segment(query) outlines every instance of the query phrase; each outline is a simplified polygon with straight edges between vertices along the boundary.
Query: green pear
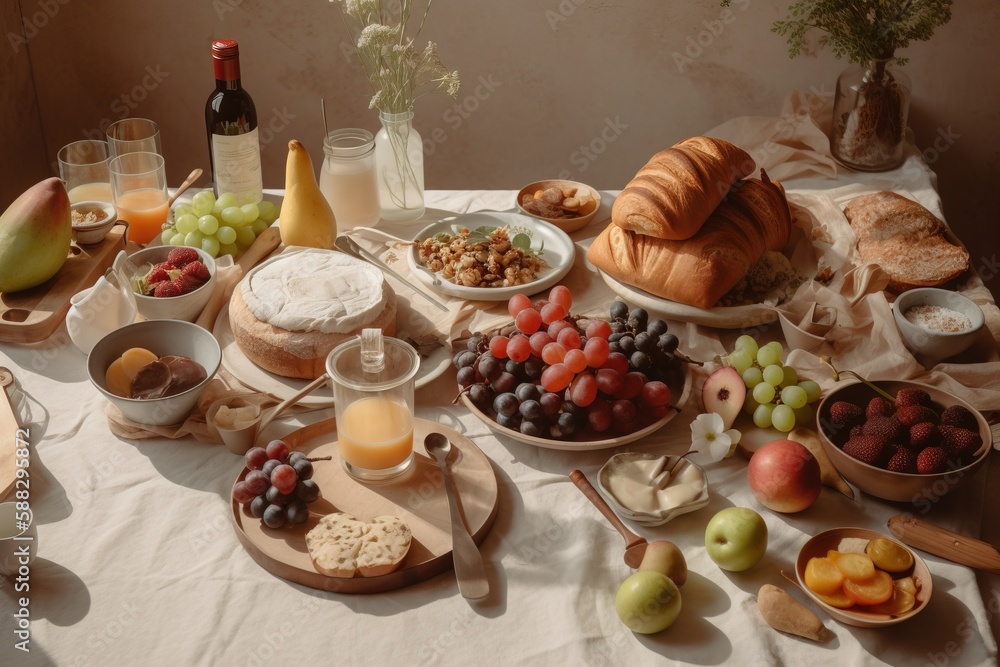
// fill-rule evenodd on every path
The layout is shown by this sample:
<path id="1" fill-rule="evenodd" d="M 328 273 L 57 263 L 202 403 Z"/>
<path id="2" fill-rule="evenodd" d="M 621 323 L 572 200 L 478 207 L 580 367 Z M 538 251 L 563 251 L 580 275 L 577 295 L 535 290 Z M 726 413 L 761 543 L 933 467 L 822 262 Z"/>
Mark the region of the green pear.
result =
<path id="1" fill-rule="evenodd" d="M 685 557 L 679 548 L 672 542 L 665 540 L 656 540 L 649 543 L 640 564 L 639 571 L 650 571 L 661 572 L 670 578 L 679 588 L 685 585 L 688 575 L 688 571 Z"/>
<path id="2" fill-rule="evenodd" d="M 0 292 L 6 293 L 22 291 L 37 286 L 55 275 L 67 259 L 71 241 L 72 231 L 69 200 L 64 185 L 59 178 L 53 177 L 34 185 L 18 197 L 0 216 Z"/>

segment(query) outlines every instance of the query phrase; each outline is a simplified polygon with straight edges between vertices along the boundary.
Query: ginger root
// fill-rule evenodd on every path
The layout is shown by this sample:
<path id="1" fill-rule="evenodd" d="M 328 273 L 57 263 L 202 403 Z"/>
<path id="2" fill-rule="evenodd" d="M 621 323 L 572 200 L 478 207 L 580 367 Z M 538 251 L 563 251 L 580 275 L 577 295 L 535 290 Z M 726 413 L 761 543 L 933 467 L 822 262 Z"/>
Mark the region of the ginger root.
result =
<path id="1" fill-rule="evenodd" d="M 758 609 L 764 620 L 774 629 L 820 642 L 826 641 L 830 634 L 822 622 L 814 613 L 794 599 L 784 590 L 771 584 L 764 584 L 758 594 Z"/>

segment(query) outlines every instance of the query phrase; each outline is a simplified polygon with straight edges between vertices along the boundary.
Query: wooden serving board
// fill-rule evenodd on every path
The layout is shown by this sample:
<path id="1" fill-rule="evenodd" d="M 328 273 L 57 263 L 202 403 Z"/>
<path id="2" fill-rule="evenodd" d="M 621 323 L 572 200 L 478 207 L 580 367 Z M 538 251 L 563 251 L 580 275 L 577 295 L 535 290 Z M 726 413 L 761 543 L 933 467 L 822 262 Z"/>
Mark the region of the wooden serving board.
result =
<path id="1" fill-rule="evenodd" d="M 71 245 L 67 260 L 54 277 L 35 288 L 10 294 L 0 294 L 0 342 L 31 343 L 43 340 L 52 334 L 62 323 L 70 307 L 70 298 L 77 293 L 93 285 L 112 263 L 117 253 L 125 248 L 127 227 L 122 223 L 114 226 L 101 244 L 90 246 Z"/>
<path id="2" fill-rule="evenodd" d="M 466 522 L 477 545 L 483 541 L 494 523 L 498 508 L 498 483 L 489 459 L 472 441 L 453 430 L 436 423 L 420 419 L 414 420 L 414 460 L 409 470 L 393 480 L 375 484 L 363 484 L 350 477 L 342 467 L 335 435 L 335 419 L 329 419 L 302 428 L 283 437 L 289 448 L 307 453 L 310 457 L 333 456 L 332 460 L 314 462 L 314 477 L 321 490 L 321 498 L 309 505 L 310 519 L 300 526 L 270 529 L 233 500 L 231 516 L 238 538 L 252 558 L 265 569 L 279 577 L 317 589 L 340 593 L 375 593 L 398 589 L 433 577 L 451 568 L 451 533 L 449 508 L 441 471 L 436 462 L 424 450 L 423 441 L 428 432 L 437 431 L 447 436 L 460 455 L 452 468 Z M 321 516 L 341 510 L 367 522 L 379 515 L 394 515 L 403 520 L 412 530 L 412 545 L 400 568 L 389 574 L 373 577 L 336 578 L 319 573 L 312 565 L 305 543 L 305 534 L 315 527 Z M 248 472 L 245 467 L 236 481 L 242 480 Z"/>
<path id="3" fill-rule="evenodd" d="M 0 501 L 4 500 L 12 491 L 16 481 L 16 453 L 20 431 L 20 426 L 8 393 L 8 387 L 13 385 L 14 379 L 9 369 L 0 367 Z"/>

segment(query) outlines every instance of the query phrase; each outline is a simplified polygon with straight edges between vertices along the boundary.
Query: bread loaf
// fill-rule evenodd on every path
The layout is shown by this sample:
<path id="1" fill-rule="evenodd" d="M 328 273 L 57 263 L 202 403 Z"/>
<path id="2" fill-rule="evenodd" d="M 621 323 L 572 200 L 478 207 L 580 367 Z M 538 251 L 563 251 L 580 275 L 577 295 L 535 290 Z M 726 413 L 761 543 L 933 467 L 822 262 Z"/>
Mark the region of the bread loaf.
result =
<path id="1" fill-rule="evenodd" d="M 338 512 L 321 518 L 318 524 L 306 534 L 306 544 L 312 562 L 317 571 L 332 577 L 354 577 L 356 573 L 366 577 L 379 576 L 390 573 L 400 566 L 410 548 L 412 537 L 410 528 L 400 519 L 394 516 L 376 516 L 370 523 L 362 521 L 351 515 Z"/>
<path id="2" fill-rule="evenodd" d="M 692 237 L 701 227 L 726 195 L 732 185 L 755 170 L 755 162 L 745 151 L 726 141 L 707 137 L 693 137 L 656 154 L 639 171 L 617 198 L 612 209 L 612 221 L 623 229 L 668 240 L 682 240 Z"/>
<path id="3" fill-rule="evenodd" d="M 777 251 L 787 245 L 791 230 L 791 217 L 781 184 L 769 182 L 766 173 L 762 173 L 762 180 L 749 179 L 738 184 L 723 203 L 715 210 L 696 235 L 686 240 L 669 240 L 638 234 L 611 223 L 595 240 L 588 251 L 588 259 L 605 273 L 622 282 L 671 301 L 702 308 L 712 308 L 746 273 L 766 250 Z"/>
<path id="4" fill-rule="evenodd" d="M 253 269 L 234 290 L 229 307 L 230 324 L 238 346 L 245 356 L 263 369 L 284 377 L 314 379 L 325 373 L 325 359 L 332 349 L 367 327 L 381 328 L 388 337 L 395 333 L 396 302 L 394 293 L 377 267 L 335 251 L 310 249 L 277 257 Z"/>
<path id="5" fill-rule="evenodd" d="M 963 274 L 969 268 L 969 256 L 966 250 L 949 242 L 945 236 L 943 223 L 927 209 L 918 203 L 892 192 L 883 191 L 851 199 L 847 204 L 844 211 L 857 238 L 858 255 L 863 262 L 878 264 L 890 277 L 889 290 L 898 293 L 911 288 L 941 285 Z"/>

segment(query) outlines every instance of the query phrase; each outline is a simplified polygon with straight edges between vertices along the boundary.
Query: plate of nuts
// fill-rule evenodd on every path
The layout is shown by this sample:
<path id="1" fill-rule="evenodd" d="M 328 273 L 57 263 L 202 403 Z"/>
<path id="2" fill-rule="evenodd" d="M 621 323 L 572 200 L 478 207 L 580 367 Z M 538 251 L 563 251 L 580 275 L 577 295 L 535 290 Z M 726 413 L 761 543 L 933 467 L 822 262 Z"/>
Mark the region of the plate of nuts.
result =
<path id="1" fill-rule="evenodd" d="M 494 301 L 506 300 L 516 293 L 531 295 L 553 286 L 572 268 L 576 248 L 567 234 L 550 224 L 519 214 L 507 212 L 478 212 L 449 217 L 430 225 L 416 234 L 408 260 L 412 272 L 421 282 L 442 293 L 469 300 Z"/>
<path id="2" fill-rule="evenodd" d="M 546 221 L 567 233 L 571 233 L 581 229 L 591 222 L 600 207 L 601 197 L 599 192 L 582 183 L 566 180 L 551 179 L 534 182 L 521 189 L 517 196 L 517 206 L 521 212 Z"/>

